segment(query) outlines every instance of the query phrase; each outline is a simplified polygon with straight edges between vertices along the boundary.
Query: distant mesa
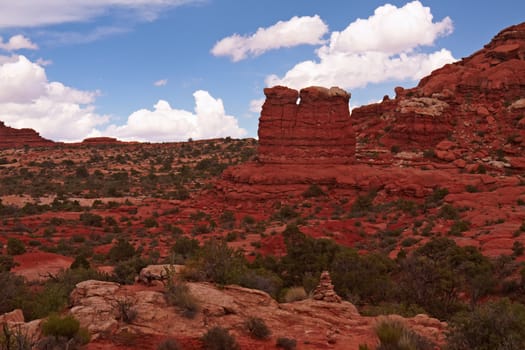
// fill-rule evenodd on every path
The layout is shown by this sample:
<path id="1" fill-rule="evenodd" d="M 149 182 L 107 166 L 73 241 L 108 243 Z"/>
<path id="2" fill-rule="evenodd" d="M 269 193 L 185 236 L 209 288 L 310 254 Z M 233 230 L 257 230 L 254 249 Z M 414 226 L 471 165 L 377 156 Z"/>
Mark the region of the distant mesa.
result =
<path id="1" fill-rule="evenodd" d="M 39 133 L 32 129 L 28 128 L 18 129 L 6 126 L 4 122 L 0 121 L 0 148 L 13 148 L 28 147 L 44 147 L 53 146 L 57 144 L 50 140 L 44 138 L 39 135 Z"/>
<path id="2" fill-rule="evenodd" d="M 299 91 L 281 86 L 263 89 L 267 99 L 262 107 L 258 131 L 259 141 L 258 158 L 261 163 L 294 164 L 344 164 L 353 162 L 355 152 L 355 135 L 351 122 L 348 102 L 350 98 L 350 94 L 340 88 L 308 87 Z"/>
<path id="3" fill-rule="evenodd" d="M 90 137 L 92 138 L 87 138 L 82 141 L 82 144 L 94 145 L 101 144 L 119 144 L 124 143 L 116 138 L 110 137 Z"/>

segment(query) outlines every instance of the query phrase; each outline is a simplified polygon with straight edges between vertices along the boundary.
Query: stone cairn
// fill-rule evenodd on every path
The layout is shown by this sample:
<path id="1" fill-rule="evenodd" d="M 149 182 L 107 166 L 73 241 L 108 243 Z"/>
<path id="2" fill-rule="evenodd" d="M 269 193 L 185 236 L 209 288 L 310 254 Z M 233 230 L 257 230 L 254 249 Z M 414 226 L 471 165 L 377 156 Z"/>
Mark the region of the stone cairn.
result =
<path id="1" fill-rule="evenodd" d="M 332 284 L 330 275 L 328 271 L 323 271 L 320 278 L 320 281 L 313 293 L 313 299 L 327 302 L 336 303 L 341 303 L 341 297 L 337 295 Z"/>

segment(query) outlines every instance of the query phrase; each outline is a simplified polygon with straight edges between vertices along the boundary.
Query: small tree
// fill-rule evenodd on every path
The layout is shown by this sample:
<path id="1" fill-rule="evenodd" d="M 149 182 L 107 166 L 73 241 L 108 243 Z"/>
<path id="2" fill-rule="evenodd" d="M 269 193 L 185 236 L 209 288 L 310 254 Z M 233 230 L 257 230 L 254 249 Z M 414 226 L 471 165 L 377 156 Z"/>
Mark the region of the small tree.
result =
<path id="1" fill-rule="evenodd" d="M 240 348 L 234 337 L 224 328 L 217 326 L 210 329 L 202 338 L 204 349 L 209 350 L 236 350 L 240 349 Z"/>
<path id="2" fill-rule="evenodd" d="M 525 342 L 525 305 L 518 303 L 514 303 L 505 298 L 495 302 L 489 302 L 470 312 L 463 312 L 456 315 L 449 323 L 450 331 L 448 335 L 449 350 L 461 350 L 465 349 L 476 350 L 491 350 L 495 349 L 516 350 L 523 349 Z"/>

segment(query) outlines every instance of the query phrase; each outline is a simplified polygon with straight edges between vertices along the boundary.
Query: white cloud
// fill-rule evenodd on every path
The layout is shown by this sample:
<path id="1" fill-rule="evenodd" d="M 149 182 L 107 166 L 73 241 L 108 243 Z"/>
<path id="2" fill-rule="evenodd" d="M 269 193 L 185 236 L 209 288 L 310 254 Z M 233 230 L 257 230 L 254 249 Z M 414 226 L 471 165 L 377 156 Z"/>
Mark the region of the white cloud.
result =
<path id="1" fill-rule="evenodd" d="M 0 120 L 15 128 L 32 128 L 40 132 L 42 136 L 55 140 L 71 141 L 80 140 L 94 131 L 96 127 L 107 122 L 108 117 L 95 114 L 93 103 L 98 92 L 78 90 L 67 86 L 59 82 L 49 82 L 43 67 L 30 61 L 25 56 L 14 56 L 10 59 L 0 63 Z"/>
<path id="2" fill-rule="evenodd" d="M 341 32 L 332 32 L 329 43 L 317 49 L 318 61 L 304 61 L 297 64 L 282 77 L 271 75 L 265 80 L 268 86 L 283 85 L 299 89 L 310 85 L 339 86 L 348 89 L 366 86 L 370 83 L 377 83 L 392 80 L 417 80 L 428 74 L 433 70 L 456 60 L 449 50 L 443 49 L 430 53 L 422 53 L 415 50 L 424 45 L 432 45 L 438 37 L 450 34 L 453 29 L 451 20 L 447 17 L 439 22 L 433 22 L 433 17 L 428 7 L 424 7 L 419 1 L 413 1 L 400 8 L 387 4 L 376 9 L 373 15 L 366 19 L 358 19 Z"/>
<path id="3" fill-rule="evenodd" d="M 260 113 L 262 109 L 262 105 L 264 104 L 265 100 L 265 98 L 260 98 L 262 99 L 255 99 L 250 101 L 250 109 L 249 107 L 250 112 L 256 113 Z"/>
<path id="4" fill-rule="evenodd" d="M 131 11 L 142 19 L 147 20 L 154 20 L 162 10 L 169 8 L 191 3 L 201 2 L 203 0 L 93 0 L 18 0 L 14 1 L 0 1 L 0 28 L 13 27 L 33 27 L 72 22 L 77 22 L 86 21 L 95 17 L 115 10 L 126 11 Z"/>
<path id="5" fill-rule="evenodd" d="M 270 27 L 258 29 L 255 34 L 242 36 L 237 34 L 224 38 L 215 44 L 211 51 L 214 56 L 230 56 L 234 62 L 240 61 L 250 56 L 258 56 L 269 50 L 287 47 L 291 47 L 304 44 L 317 45 L 323 43 L 322 37 L 328 32 L 328 27 L 318 15 L 313 16 L 293 17 L 287 21 L 280 21 Z"/>
<path id="6" fill-rule="evenodd" d="M 136 111 L 129 116 L 126 124 L 121 126 L 110 125 L 103 133 L 109 135 L 125 140 L 163 142 L 187 140 L 189 138 L 200 139 L 231 136 L 232 137 L 242 137 L 246 135 L 246 131 L 238 126 L 237 119 L 226 114 L 224 108 L 222 100 L 213 98 L 207 91 L 199 90 L 193 94 L 195 99 L 195 111 L 191 112 L 172 108 L 167 101 L 159 100 L 153 110 L 143 109 Z"/>
<path id="7" fill-rule="evenodd" d="M 159 87 L 167 85 L 168 81 L 167 79 L 161 79 L 159 80 L 154 82 L 153 85 Z"/>
<path id="8" fill-rule="evenodd" d="M 244 137 L 247 131 L 239 127 L 237 119 L 225 113 L 222 100 L 212 97 L 208 92 L 200 90 L 194 93 L 196 111 L 192 112 L 172 108 L 166 101 L 161 100 L 154 106 L 154 110 L 140 109 L 129 116 L 125 125 L 108 125 L 109 116 L 96 113 L 94 104 L 99 92 L 78 90 L 58 82 L 48 81 L 44 67 L 30 61 L 24 56 L 0 56 L 0 120 L 15 128 L 33 128 L 44 137 L 58 141 L 79 141 L 87 137 L 100 136 L 111 136 L 126 140 L 153 141 L 151 142 L 185 140 L 189 138 L 199 139 L 230 136 L 235 137 Z"/>
<path id="9" fill-rule="evenodd" d="M 7 51 L 14 51 L 22 49 L 26 49 L 35 50 L 39 47 L 31 41 L 31 40 L 24 36 L 19 34 L 20 35 L 15 35 L 10 38 L 7 42 L 4 42 L 2 37 L 0 37 L 0 49 Z"/>

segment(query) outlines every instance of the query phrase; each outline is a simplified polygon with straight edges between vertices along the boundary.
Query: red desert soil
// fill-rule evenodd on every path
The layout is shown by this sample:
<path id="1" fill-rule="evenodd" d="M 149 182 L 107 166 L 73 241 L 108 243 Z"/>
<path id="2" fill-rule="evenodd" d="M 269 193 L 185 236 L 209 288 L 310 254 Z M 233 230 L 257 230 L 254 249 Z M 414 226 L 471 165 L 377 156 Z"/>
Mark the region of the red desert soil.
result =
<path id="1" fill-rule="evenodd" d="M 37 252 L 26 253 L 15 256 L 14 260 L 18 265 L 12 269 L 13 272 L 24 277 L 29 281 L 35 281 L 47 279 L 49 274 L 55 275 L 62 270 L 68 269 L 73 261 L 73 258 L 52 253 L 42 252 L 37 251 Z"/>

